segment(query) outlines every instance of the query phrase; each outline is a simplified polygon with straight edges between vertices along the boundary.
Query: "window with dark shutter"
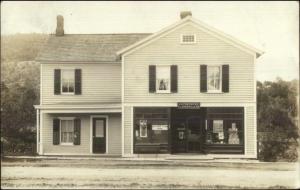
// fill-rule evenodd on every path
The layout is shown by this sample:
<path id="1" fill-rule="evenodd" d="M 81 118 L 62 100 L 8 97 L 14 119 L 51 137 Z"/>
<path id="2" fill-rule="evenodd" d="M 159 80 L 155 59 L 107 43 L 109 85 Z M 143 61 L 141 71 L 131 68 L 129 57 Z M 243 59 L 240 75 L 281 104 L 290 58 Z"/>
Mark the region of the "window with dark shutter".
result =
<path id="1" fill-rule="evenodd" d="M 59 145 L 60 139 L 59 140 L 60 136 L 60 120 L 56 118 L 54 119 L 53 120 L 53 145 Z"/>
<path id="2" fill-rule="evenodd" d="M 54 94 L 57 95 L 61 94 L 61 70 L 59 69 L 55 69 L 54 72 Z"/>
<path id="3" fill-rule="evenodd" d="M 81 131 L 81 120 L 78 118 L 77 117 L 74 121 L 74 145 L 80 145 Z"/>
<path id="4" fill-rule="evenodd" d="M 229 65 L 222 65 L 222 92 L 229 92 Z"/>
<path id="5" fill-rule="evenodd" d="M 200 92 L 207 92 L 207 65 L 200 65 Z"/>
<path id="6" fill-rule="evenodd" d="M 156 66 L 154 65 L 150 65 L 149 68 L 149 91 L 150 93 L 154 93 L 156 90 Z"/>
<path id="7" fill-rule="evenodd" d="M 173 93 L 177 93 L 178 84 L 177 79 L 178 78 L 177 75 L 177 65 L 172 65 L 171 68 L 171 92 Z"/>
<path id="8" fill-rule="evenodd" d="M 75 69 L 75 93 L 76 95 L 80 95 L 81 93 L 82 83 L 81 79 L 82 81 L 81 73 L 81 69 Z"/>

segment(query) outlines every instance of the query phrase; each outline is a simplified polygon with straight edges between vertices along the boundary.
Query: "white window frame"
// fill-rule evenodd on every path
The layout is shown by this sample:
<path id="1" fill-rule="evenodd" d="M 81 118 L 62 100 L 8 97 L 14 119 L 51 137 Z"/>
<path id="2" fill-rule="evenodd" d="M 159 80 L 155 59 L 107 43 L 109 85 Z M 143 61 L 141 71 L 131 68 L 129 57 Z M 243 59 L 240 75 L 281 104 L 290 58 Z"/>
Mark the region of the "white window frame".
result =
<path id="1" fill-rule="evenodd" d="M 183 44 L 195 44 L 197 40 L 196 38 L 196 34 L 181 34 L 180 39 L 180 43 Z M 192 42 L 184 42 L 183 39 L 184 36 L 194 36 L 194 41 Z"/>
<path id="2" fill-rule="evenodd" d="M 156 93 L 161 94 L 167 93 L 167 94 L 171 93 L 171 66 L 169 65 L 157 65 L 156 68 L 156 82 L 155 80 L 156 86 Z M 168 88 L 169 86 L 168 90 L 159 90 L 158 77 L 157 79 L 158 74 L 157 76 L 158 70 L 160 68 L 168 68 L 169 70 L 169 84 Z"/>
<path id="3" fill-rule="evenodd" d="M 67 142 L 61 142 L 61 138 L 62 134 L 61 135 L 62 131 L 61 129 L 62 127 L 62 121 L 71 121 L 69 120 L 73 121 L 73 135 L 74 133 L 74 117 L 62 117 L 64 118 L 59 118 L 60 120 L 60 128 L 59 139 L 60 145 L 74 146 L 74 137 L 73 140 L 72 144 L 71 142 L 65 143 Z"/>
<path id="4" fill-rule="evenodd" d="M 222 93 L 222 65 L 208 65 L 207 68 L 207 92 L 210 93 Z M 209 70 L 211 67 L 219 67 L 220 71 L 220 89 L 217 90 L 213 90 L 209 89 L 209 78 L 208 74 Z"/>
<path id="5" fill-rule="evenodd" d="M 74 95 L 75 93 L 75 69 L 61 69 L 61 80 L 60 78 L 61 82 L 61 87 L 60 85 L 61 90 L 61 94 L 66 95 Z M 74 92 L 63 92 L 63 73 L 67 71 L 72 71 L 73 72 L 74 82 Z"/>

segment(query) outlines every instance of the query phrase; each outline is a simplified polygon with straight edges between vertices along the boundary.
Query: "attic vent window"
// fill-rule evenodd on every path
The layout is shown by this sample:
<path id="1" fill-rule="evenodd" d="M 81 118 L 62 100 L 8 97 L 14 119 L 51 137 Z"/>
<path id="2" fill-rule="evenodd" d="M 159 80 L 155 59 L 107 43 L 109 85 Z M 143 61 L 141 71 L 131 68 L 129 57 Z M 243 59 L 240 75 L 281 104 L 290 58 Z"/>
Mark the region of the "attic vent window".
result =
<path id="1" fill-rule="evenodd" d="M 187 44 L 196 43 L 196 37 L 193 33 L 193 35 L 181 35 L 181 43 Z"/>

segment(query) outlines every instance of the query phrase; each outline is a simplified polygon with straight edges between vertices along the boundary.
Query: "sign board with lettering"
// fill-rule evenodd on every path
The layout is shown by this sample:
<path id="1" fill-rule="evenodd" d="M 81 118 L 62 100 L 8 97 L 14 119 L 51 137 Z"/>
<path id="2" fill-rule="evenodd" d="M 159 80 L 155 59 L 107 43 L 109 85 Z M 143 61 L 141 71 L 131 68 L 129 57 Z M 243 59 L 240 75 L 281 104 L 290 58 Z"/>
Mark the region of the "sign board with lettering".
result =
<path id="1" fill-rule="evenodd" d="M 152 125 L 152 130 L 168 130 L 168 125 Z"/>
<path id="2" fill-rule="evenodd" d="M 178 102 L 177 105 L 178 109 L 200 109 L 200 102 Z"/>

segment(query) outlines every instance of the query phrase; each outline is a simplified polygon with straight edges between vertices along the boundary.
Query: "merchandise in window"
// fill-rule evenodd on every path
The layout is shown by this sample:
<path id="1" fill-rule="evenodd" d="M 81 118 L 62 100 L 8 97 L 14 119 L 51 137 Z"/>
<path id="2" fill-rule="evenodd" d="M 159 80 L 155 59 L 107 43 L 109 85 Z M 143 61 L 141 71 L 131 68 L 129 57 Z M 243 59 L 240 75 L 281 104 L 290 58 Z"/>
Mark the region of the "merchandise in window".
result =
<path id="1" fill-rule="evenodd" d="M 144 138 L 147 137 L 147 120 L 140 120 L 140 137 Z"/>

